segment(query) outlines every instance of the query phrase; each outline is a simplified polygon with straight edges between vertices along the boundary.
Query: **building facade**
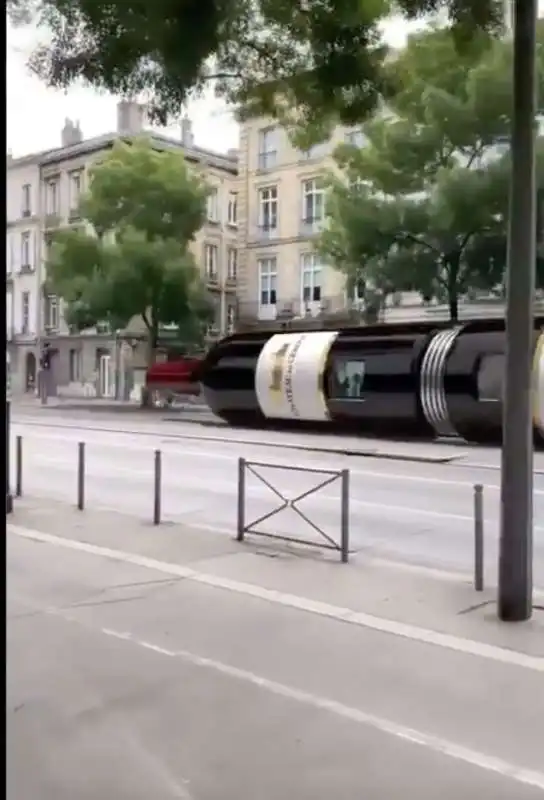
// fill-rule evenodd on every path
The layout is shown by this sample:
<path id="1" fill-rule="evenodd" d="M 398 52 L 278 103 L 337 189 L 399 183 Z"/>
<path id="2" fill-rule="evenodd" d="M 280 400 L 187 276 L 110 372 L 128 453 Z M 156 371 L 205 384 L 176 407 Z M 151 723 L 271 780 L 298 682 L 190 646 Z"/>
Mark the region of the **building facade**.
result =
<path id="1" fill-rule="evenodd" d="M 123 100 L 118 104 L 116 132 L 85 140 L 78 124 L 67 119 L 61 133 L 61 147 L 23 158 L 7 160 L 7 286 L 6 299 L 8 346 L 11 360 L 13 391 L 31 391 L 35 388 L 40 347 L 44 340 L 49 341 L 56 352 L 51 389 L 98 396 L 118 396 L 130 387 L 119 385 L 120 362 L 129 358 L 133 372 L 139 372 L 140 383 L 145 364 L 144 346 L 139 344 L 144 332 L 141 322 L 133 319 L 125 331 L 94 330 L 78 334 L 70 332 L 64 322 L 61 299 L 45 294 L 45 262 L 52 235 L 60 226 L 80 226 L 86 223 L 79 217 L 79 201 L 88 184 L 89 171 L 96 159 L 122 137 L 129 140 L 144 131 L 145 109 L 139 104 Z M 238 266 L 237 211 L 237 152 L 220 155 L 203 150 L 195 145 L 190 122 L 186 117 L 181 124 L 179 140 L 151 133 L 152 144 L 158 149 L 181 148 L 189 164 L 204 177 L 211 189 L 207 207 L 207 220 L 191 245 L 215 307 L 215 319 L 209 330 L 209 340 L 232 331 L 235 321 Z"/>
<path id="2" fill-rule="evenodd" d="M 324 174 L 337 169 L 333 156 L 336 147 L 343 142 L 364 147 L 364 138 L 360 130 L 338 127 L 328 141 L 307 152 L 298 151 L 290 141 L 287 133 L 270 120 L 254 119 L 244 123 L 241 129 L 238 185 L 239 251 L 238 280 L 238 326 L 241 330 L 262 327 L 277 327 L 279 323 L 293 327 L 316 327 L 328 323 L 359 324 L 364 319 L 365 303 L 356 290 L 348 294 L 343 274 L 321 260 L 314 247 L 316 239 L 323 227 L 326 213 L 326 198 L 321 179 Z M 380 310 L 379 319 L 390 322 L 423 319 L 448 319 L 447 305 L 424 301 L 417 292 L 399 292 L 388 297 L 385 307 Z M 504 303 L 499 295 L 462 297 L 459 308 L 460 317 L 492 316 L 504 314 Z M 487 157 L 491 159 L 504 152 L 505 143 L 499 143 Z"/>
<path id="3" fill-rule="evenodd" d="M 296 149 L 290 141 L 286 131 L 270 121 L 260 119 L 247 121 L 241 128 L 238 200 L 240 251 L 239 263 L 238 322 L 240 328 L 273 324 L 277 318 L 304 319 L 318 319 L 325 310 L 337 310 L 346 308 L 343 275 L 323 263 L 314 249 L 314 243 L 323 226 L 325 218 L 325 198 L 323 178 L 326 171 L 334 168 L 333 153 L 336 146 L 349 136 L 348 132 L 338 127 L 331 140 L 305 152 Z"/>

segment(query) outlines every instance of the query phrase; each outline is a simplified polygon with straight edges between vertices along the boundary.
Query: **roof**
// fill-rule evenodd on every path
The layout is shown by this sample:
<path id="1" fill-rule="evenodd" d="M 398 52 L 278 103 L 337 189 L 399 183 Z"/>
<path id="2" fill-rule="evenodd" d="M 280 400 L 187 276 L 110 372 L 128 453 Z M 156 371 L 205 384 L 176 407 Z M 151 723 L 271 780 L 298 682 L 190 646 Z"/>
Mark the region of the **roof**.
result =
<path id="1" fill-rule="evenodd" d="M 49 149 L 18 158 L 13 158 L 7 162 L 7 170 L 35 163 L 37 167 L 43 167 L 64 162 L 80 156 L 86 156 L 112 147 L 114 143 L 120 140 L 129 142 L 141 135 L 147 135 L 158 149 L 171 148 L 178 149 L 184 152 L 187 160 L 200 163 L 235 174 L 238 168 L 236 157 L 218 153 L 194 146 L 185 146 L 180 141 L 159 133 L 142 131 L 142 134 L 124 135 L 114 132 L 104 134 L 70 145 Z"/>

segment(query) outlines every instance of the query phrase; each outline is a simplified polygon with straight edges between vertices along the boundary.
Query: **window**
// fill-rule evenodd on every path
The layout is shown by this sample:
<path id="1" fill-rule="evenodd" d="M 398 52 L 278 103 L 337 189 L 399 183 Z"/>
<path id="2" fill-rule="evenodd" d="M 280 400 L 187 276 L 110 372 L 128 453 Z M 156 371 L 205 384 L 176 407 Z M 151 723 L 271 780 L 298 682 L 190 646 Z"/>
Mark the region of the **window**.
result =
<path id="1" fill-rule="evenodd" d="M 29 331 L 30 305 L 30 294 L 27 290 L 21 294 L 21 332 L 26 335 Z"/>
<path id="2" fill-rule="evenodd" d="M 269 127 L 259 131 L 258 169 L 269 169 L 277 164 L 277 159 L 278 129 L 274 127 Z"/>
<path id="3" fill-rule="evenodd" d="M 319 257 L 316 253 L 307 253 L 302 255 L 301 260 L 301 285 L 302 303 L 307 304 L 321 301 L 322 266 Z"/>
<path id="4" fill-rule="evenodd" d="M 233 305 L 227 305 L 227 333 L 233 333 L 234 331 L 236 320 L 236 307 Z"/>
<path id="5" fill-rule="evenodd" d="M 69 354 L 69 378 L 70 382 L 77 382 L 81 380 L 81 351 L 77 349 L 70 349 Z"/>
<path id="6" fill-rule="evenodd" d="M 345 143 L 358 148 L 362 148 L 365 144 L 365 137 L 361 129 L 356 129 L 351 131 L 346 132 L 345 137 Z"/>
<path id="7" fill-rule="evenodd" d="M 15 244 L 13 235 L 6 235 L 6 274 L 11 274 L 16 266 L 16 259 Z"/>
<path id="8" fill-rule="evenodd" d="M 48 295 L 45 299 L 45 328 L 52 330 L 58 330 L 59 324 L 59 305 L 58 298 L 54 295 Z"/>
<path id="9" fill-rule="evenodd" d="M 80 170 L 70 173 L 69 178 L 69 205 L 70 211 L 77 211 L 79 207 L 82 190 L 82 174 Z"/>
<path id="10" fill-rule="evenodd" d="M 302 152 L 303 158 L 308 159 L 314 159 L 322 157 L 326 155 L 329 148 L 329 142 L 328 141 L 315 144 L 307 150 Z"/>
<path id="11" fill-rule="evenodd" d="M 45 234 L 43 238 L 43 249 L 44 259 L 46 264 L 51 255 L 52 241 L 51 235 Z"/>
<path id="12" fill-rule="evenodd" d="M 59 184 L 57 179 L 46 182 L 46 215 L 57 215 L 59 212 Z"/>
<path id="13" fill-rule="evenodd" d="M 302 218 L 305 223 L 311 225 L 315 223 L 320 222 L 324 219 L 324 188 L 321 180 L 317 179 L 303 181 L 303 201 Z"/>
<path id="14" fill-rule="evenodd" d="M 355 175 L 348 175 L 348 183 L 349 187 L 352 191 L 361 192 L 364 188 L 369 186 L 369 182 L 367 182 L 359 176 Z"/>
<path id="15" fill-rule="evenodd" d="M 30 238 L 30 232 L 22 232 L 21 235 L 21 269 L 29 269 L 31 265 Z"/>
<path id="16" fill-rule="evenodd" d="M 482 358 L 479 367 L 477 375 L 478 396 L 478 400 L 482 402 L 500 402 L 503 398 L 504 360 L 504 354 L 490 354 Z"/>
<path id="17" fill-rule="evenodd" d="M 237 276 L 237 248 L 229 248 L 227 252 L 227 280 L 236 280 Z"/>
<path id="18" fill-rule="evenodd" d="M 269 232 L 275 232 L 277 228 L 278 216 L 278 200 L 277 187 L 267 187 L 259 190 L 259 227 L 262 231 Z"/>
<path id="19" fill-rule="evenodd" d="M 363 395 L 366 367 L 364 360 L 349 359 L 349 360 L 338 359 L 333 361 L 333 369 L 331 370 L 329 391 L 331 398 L 347 400 L 363 400 L 365 395 Z"/>
<path id="20" fill-rule="evenodd" d="M 219 222 L 219 194 L 217 188 L 213 188 L 207 198 L 207 217 L 208 221 L 213 222 Z"/>
<path id="21" fill-rule="evenodd" d="M 359 305 L 364 302 L 366 295 L 366 281 L 362 278 L 357 278 L 354 283 L 352 290 L 352 298 L 355 304 Z"/>
<path id="22" fill-rule="evenodd" d="M 205 273 L 207 278 L 213 280 L 217 280 L 218 274 L 218 246 L 206 244 L 204 249 Z"/>
<path id="23" fill-rule="evenodd" d="M 30 184 L 25 184 L 22 188 L 22 217 L 31 217 L 31 188 Z"/>
<path id="24" fill-rule="evenodd" d="M 276 258 L 266 258 L 258 261 L 259 281 L 259 302 L 261 306 L 275 306 L 277 301 L 276 284 L 277 286 L 277 265 Z"/>
<path id="25" fill-rule="evenodd" d="M 228 211 L 227 224 L 233 226 L 237 226 L 237 198 L 238 196 L 236 192 L 229 192 L 228 207 Z"/>

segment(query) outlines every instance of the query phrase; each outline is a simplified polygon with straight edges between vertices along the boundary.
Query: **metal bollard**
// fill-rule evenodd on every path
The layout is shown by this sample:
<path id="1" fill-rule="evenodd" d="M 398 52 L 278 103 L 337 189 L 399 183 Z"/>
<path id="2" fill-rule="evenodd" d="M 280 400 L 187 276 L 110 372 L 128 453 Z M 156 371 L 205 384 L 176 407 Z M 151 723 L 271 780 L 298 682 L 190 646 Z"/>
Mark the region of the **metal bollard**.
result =
<path id="1" fill-rule="evenodd" d="M 16 496 L 21 498 L 23 491 L 23 437 L 19 435 L 16 438 Z"/>
<path id="2" fill-rule="evenodd" d="M 344 469 L 341 473 L 341 559 L 342 563 L 348 563 L 349 557 L 349 515 L 350 479 L 349 469 Z"/>
<path id="3" fill-rule="evenodd" d="M 483 500 L 483 487 L 480 483 L 474 486 L 474 580 L 475 590 L 479 592 L 484 590 L 484 523 Z"/>
<path id="4" fill-rule="evenodd" d="M 159 525 L 161 521 L 161 494 L 162 472 L 162 467 L 161 450 L 155 450 L 154 457 L 154 499 L 153 522 L 154 525 Z"/>
<path id="5" fill-rule="evenodd" d="M 244 539 L 245 527 L 245 499 L 246 463 L 244 458 L 238 458 L 238 477 L 237 500 L 237 541 L 242 542 Z"/>
<path id="6" fill-rule="evenodd" d="M 11 445 L 10 428 L 10 415 L 11 407 L 10 400 L 6 399 L 5 413 L 6 421 L 5 420 L 6 428 L 6 474 L 6 514 L 9 514 L 13 512 L 13 499 L 11 494 L 10 481 L 10 449 Z"/>
<path id="7" fill-rule="evenodd" d="M 78 442 L 78 457 L 77 480 L 77 506 L 78 510 L 84 510 L 85 504 L 85 442 Z"/>

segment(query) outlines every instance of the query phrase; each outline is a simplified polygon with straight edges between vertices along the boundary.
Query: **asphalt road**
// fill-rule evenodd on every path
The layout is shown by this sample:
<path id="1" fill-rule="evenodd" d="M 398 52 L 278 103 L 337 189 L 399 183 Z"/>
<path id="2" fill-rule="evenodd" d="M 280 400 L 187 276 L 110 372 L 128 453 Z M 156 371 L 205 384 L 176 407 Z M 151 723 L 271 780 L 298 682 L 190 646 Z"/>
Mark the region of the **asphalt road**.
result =
<path id="1" fill-rule="evenodd" d="M 544 694 L 542 664 L 529 659 L 504 660 L 491 648 L 477 655 L 441 642 L 437 635 L 425 641 L 410 633 L 397 634 L 348 624 L 259 597 L 184 580 L 123 559 L 32 540 L 10 533 L 7 542 L 7 800 L 169 800 L 176 797 L 186 800 L 281 800 L 287 796 L 301 800 L 407 800 L 457 800 L 462 797 L 484 800 L 535 800 L 543 797 Z M 64 445 L 49 439 L 50 456 L 62 462 Z M 48 463 L 55 482 L 63 474 Z"/>
<path id="2" fill-rule="evenodd" d="M 234 533 L 236 523 L 238 458 L 275 465 L 317 470 L 350 470 L 350 547 L 355 551 L 446 569 L 470 571 L 473 563 L 473 484 L 484 484 L 486 560 L 488 578 L 496 577 L 500 476 L 498 451 L 444 446 L 387 444 L 336 437 L 304 436 L 299 434 L 240 432 L 179 423 L 131 421 L 101 415 L 99 420 L 80 415 L 62 417 L 46 411 L 47 416 L 14 416 L 13 435 L 23 435 L 24 463 L 24 491 L 29 494 L 76 502 L 77 441 L 86 441 L 86 498 L 88 506 L 107 507 L 150 518 L 153 500 L 153 451 L 159 447 L 163 456 L 162 506 L 164 518 Z M 332 538 L 339 539 L 340 487 L 337 480 L 300 502 L 300 509 Z M 534 528 L 534 575 L 536 587 L 544 588 L 544 454 L 535 456 Z M 285 497 L 295 498 L 329 476 L 322 474 L 258 467 L 258 471 Z M 254 474 L 247 474 L 247 523 L 273 510 L 281 501 Z M 260 525 L 261 529 L 315 540 L 319 535 L 290 508 Z M 450 463 L 420 463 L 297 449 L 301 446 L 359 448 L 423 458 L 456 459 Z"/>

